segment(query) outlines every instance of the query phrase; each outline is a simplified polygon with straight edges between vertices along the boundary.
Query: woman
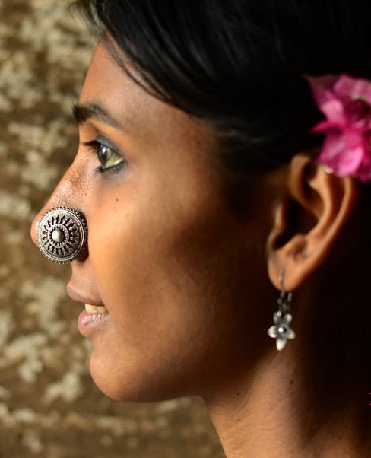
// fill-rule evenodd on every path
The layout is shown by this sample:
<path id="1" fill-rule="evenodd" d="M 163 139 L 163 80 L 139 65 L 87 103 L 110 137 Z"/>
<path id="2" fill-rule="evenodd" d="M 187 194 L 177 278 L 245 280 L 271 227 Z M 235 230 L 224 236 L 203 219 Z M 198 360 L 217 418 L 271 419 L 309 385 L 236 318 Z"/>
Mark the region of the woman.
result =
<path id="1" fill-rule="evenodd" d="M 370 255 L 371 149 L 369 141 L 371 110 L 371 7 L 360 0 L 223 0 L 191 2 L 128 0 L 84 0 L 79 4 L 101 33 L 74 115 L 79 128 L 80 142 L 76 158 L 33 224 L 31 237 L 49 259 L 59 262 L 70 262 L 72 274 L 66 289 L 72 299 L 86 304 L 79 318 L 79 331 L 93 342 L 90 371 L 99 388 L 111 398 L 127 401 L 156 401 L 184 395 L 200 395 L 205 401 L 228 457 L 370 457 L 371 397 L 371 309 L 369 303 Z"/>

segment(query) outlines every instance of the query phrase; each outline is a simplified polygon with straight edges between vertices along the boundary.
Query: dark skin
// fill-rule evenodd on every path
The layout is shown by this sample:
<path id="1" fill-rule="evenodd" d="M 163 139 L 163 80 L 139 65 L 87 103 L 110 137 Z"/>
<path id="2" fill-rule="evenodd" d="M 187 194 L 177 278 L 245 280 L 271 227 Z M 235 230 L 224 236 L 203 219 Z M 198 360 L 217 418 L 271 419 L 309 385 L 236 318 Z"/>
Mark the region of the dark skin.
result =
<path id="1" fill-rule="evenodd" d="M 80 98 L 80 146 L 75 160 L 34 222 L 31 233 L 34 239 L 37 221 L 49 208 L 64 205 L 84 211 L 89 229 L 88 254 L 73 262 L 68 291 L 74 300 L 106 307 L 110 315 L 98 326 L 87 330 L 87 337 L 92 340 L 91 373 L 98 386 L 110 397 L 124 401 L 155 401 L 183 395 L 199 395 L 204 399 L 228 457 L 365 457 L 368 444 L 359 423 L 361 417 L 369 419 L 366 391 L 367 368 L 353 357 L 347 360 L 339 350 L 347 334 L 334 332 L 334 315 L 343 324 L 351 300 L 363 308 L 369 275 L 354 268 L 365 261 L 365 250 L 355 250 L 361 240 L 368 240 L 363 221 L 369 200 L 352 177 L 338 178 L 328 173 L 312 159 L 313 152 L 298 153 L 290 163 L 273 172 L 249 177 L 248 184 L 239 183 L 247 198 L 237 212 L 229 197 L 236 194 L 231 176 L 217 159 L 215 139 L 197 123 L 185 114 L 153 98 L 133 83 L 111 57 L 103 40 L 96 49 Z M 278 354 L 274 342 L 267 336 L 283 277 L 286 289 L 294 292 L 292 325 L 298 337 Z M 117 147 L 106 165 L 126 164 L 113 172 L 97 173 L 97 166 L 103 165 L 84 143 L 107 139 Z M 353 355 L 365 354 L 365 335 L 354 344 Z M 97 106 L 106 108 L 105 115 Z"/>
<path id="2" fill-rule="evenodd" d="M 285 269 L 285 285 L 294 292 L 293 325 L 297 338 L 280 353 L 263 350 L 255 375 L 256 382 L 252 381 L 243 397 L 243 388 L 234 390 L 235 398 L 228 400 L 229 406 L 234 405 L 228 416 L 237 421 L 227 429 L 222 436 L 227 456 L 322 457 L 361 457 L 370 454 L 369 432 L 371 421 L 368 393 L 370 376 L 370 339 L 367 331 L 371 316 L 365 297 L 369 282 L 369 252 L 360 240 L 366 241 L 370 230 L 370 219 L 368 215 L 369 190 L 350 177 L 340 178 L 328 173 L 311 159 L 312 154 L 297 154 L 287 166 L 265 176 L 264 184 L 270 189 L 273 184 L 275 197 L 271 200 L 272 222 L 270 234 L 267 240 L 268 268 L 271 280 L 278 289 L 281 271 Z M 210 410 L 218 429 L 217 412 L 220 408 Z"/>

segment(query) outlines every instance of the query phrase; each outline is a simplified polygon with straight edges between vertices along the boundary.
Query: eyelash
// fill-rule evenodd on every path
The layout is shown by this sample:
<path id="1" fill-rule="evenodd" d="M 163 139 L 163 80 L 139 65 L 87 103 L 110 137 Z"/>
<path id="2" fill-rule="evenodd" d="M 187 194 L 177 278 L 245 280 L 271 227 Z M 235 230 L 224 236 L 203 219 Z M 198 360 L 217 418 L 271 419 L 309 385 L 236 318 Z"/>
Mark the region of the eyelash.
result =
<path id="1" fill-rule="evenodd" d="M 98 138 L 92 141 L 82 143 L 94 152 L 97 156 L 102 166 L 97 167 L 97 171 L 101 173 L 109 172 L 113 172 L 121 170 L 124 166 L 126 162 L 122 156 L 115 148 L 108 144 L 108 141 Z M 102 154 L 104 154 L 109 150 L 120 159 L 118 161 L 116 164 L 109 166 L 104 166 L 104 160 Z M 100 153 L 102 148 L 105 148 L 105 153 Z"/>

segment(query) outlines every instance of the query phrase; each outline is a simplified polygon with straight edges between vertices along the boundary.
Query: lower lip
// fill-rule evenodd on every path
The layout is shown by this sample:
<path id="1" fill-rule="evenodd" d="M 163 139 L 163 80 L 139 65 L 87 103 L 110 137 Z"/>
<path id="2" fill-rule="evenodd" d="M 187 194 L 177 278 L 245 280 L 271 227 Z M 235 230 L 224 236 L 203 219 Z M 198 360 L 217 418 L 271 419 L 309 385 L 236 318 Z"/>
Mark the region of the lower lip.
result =
<path id="1" fill-rule="evenodd" d="M 93 313 L 89 313 L 85 310 L 78 316 L 78 330 L 84 337 L 88 337 L 100 327 L 101 327 L 108 318 L 110 313 L 99 313 L 97 312 Z"/>

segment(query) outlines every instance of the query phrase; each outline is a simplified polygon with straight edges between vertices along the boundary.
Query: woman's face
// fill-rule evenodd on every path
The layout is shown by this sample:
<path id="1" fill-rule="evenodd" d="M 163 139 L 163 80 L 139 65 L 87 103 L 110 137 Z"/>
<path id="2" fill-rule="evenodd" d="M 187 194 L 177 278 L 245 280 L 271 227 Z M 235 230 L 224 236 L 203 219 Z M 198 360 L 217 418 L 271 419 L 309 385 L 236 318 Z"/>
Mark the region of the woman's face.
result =
<path id="1" fill-rule="evenodd" d="M 215 159 L 213 139 L 185 114 L 156 100 L 132 82 L 114 61 L 103 39 L 97 46 L 82 91 L 76 115 L 79 121 L 80 142 L 76 157 L 45 206 L 36 218 L 32 230 L 33 238 L 37 222 L 46 211 L 57 206 L 71 206 L 85 213 L 88 226 L 88 256 L 72 262 L 68 293 L 76 301 L 106 307 L 108 313 L 86 325 L 80 324 L 80 331 L 94 343 L 90 365 L 92 375 L 100 389 L 111 397 L 124 400 L 155 400 L 187 394 L 200 394 L 218 380 L 226 379 L 247 357 L 246 346 L 254 340 L 258 313 L 257 303 L 262 286 L 258 279 L 264 272 L 264 235 L 256 229 L 257 225 L 248 225 L 235 215 L 225 196 L 221 171 Z M 89 142 L 100 142 L 99 156 Z"/>

